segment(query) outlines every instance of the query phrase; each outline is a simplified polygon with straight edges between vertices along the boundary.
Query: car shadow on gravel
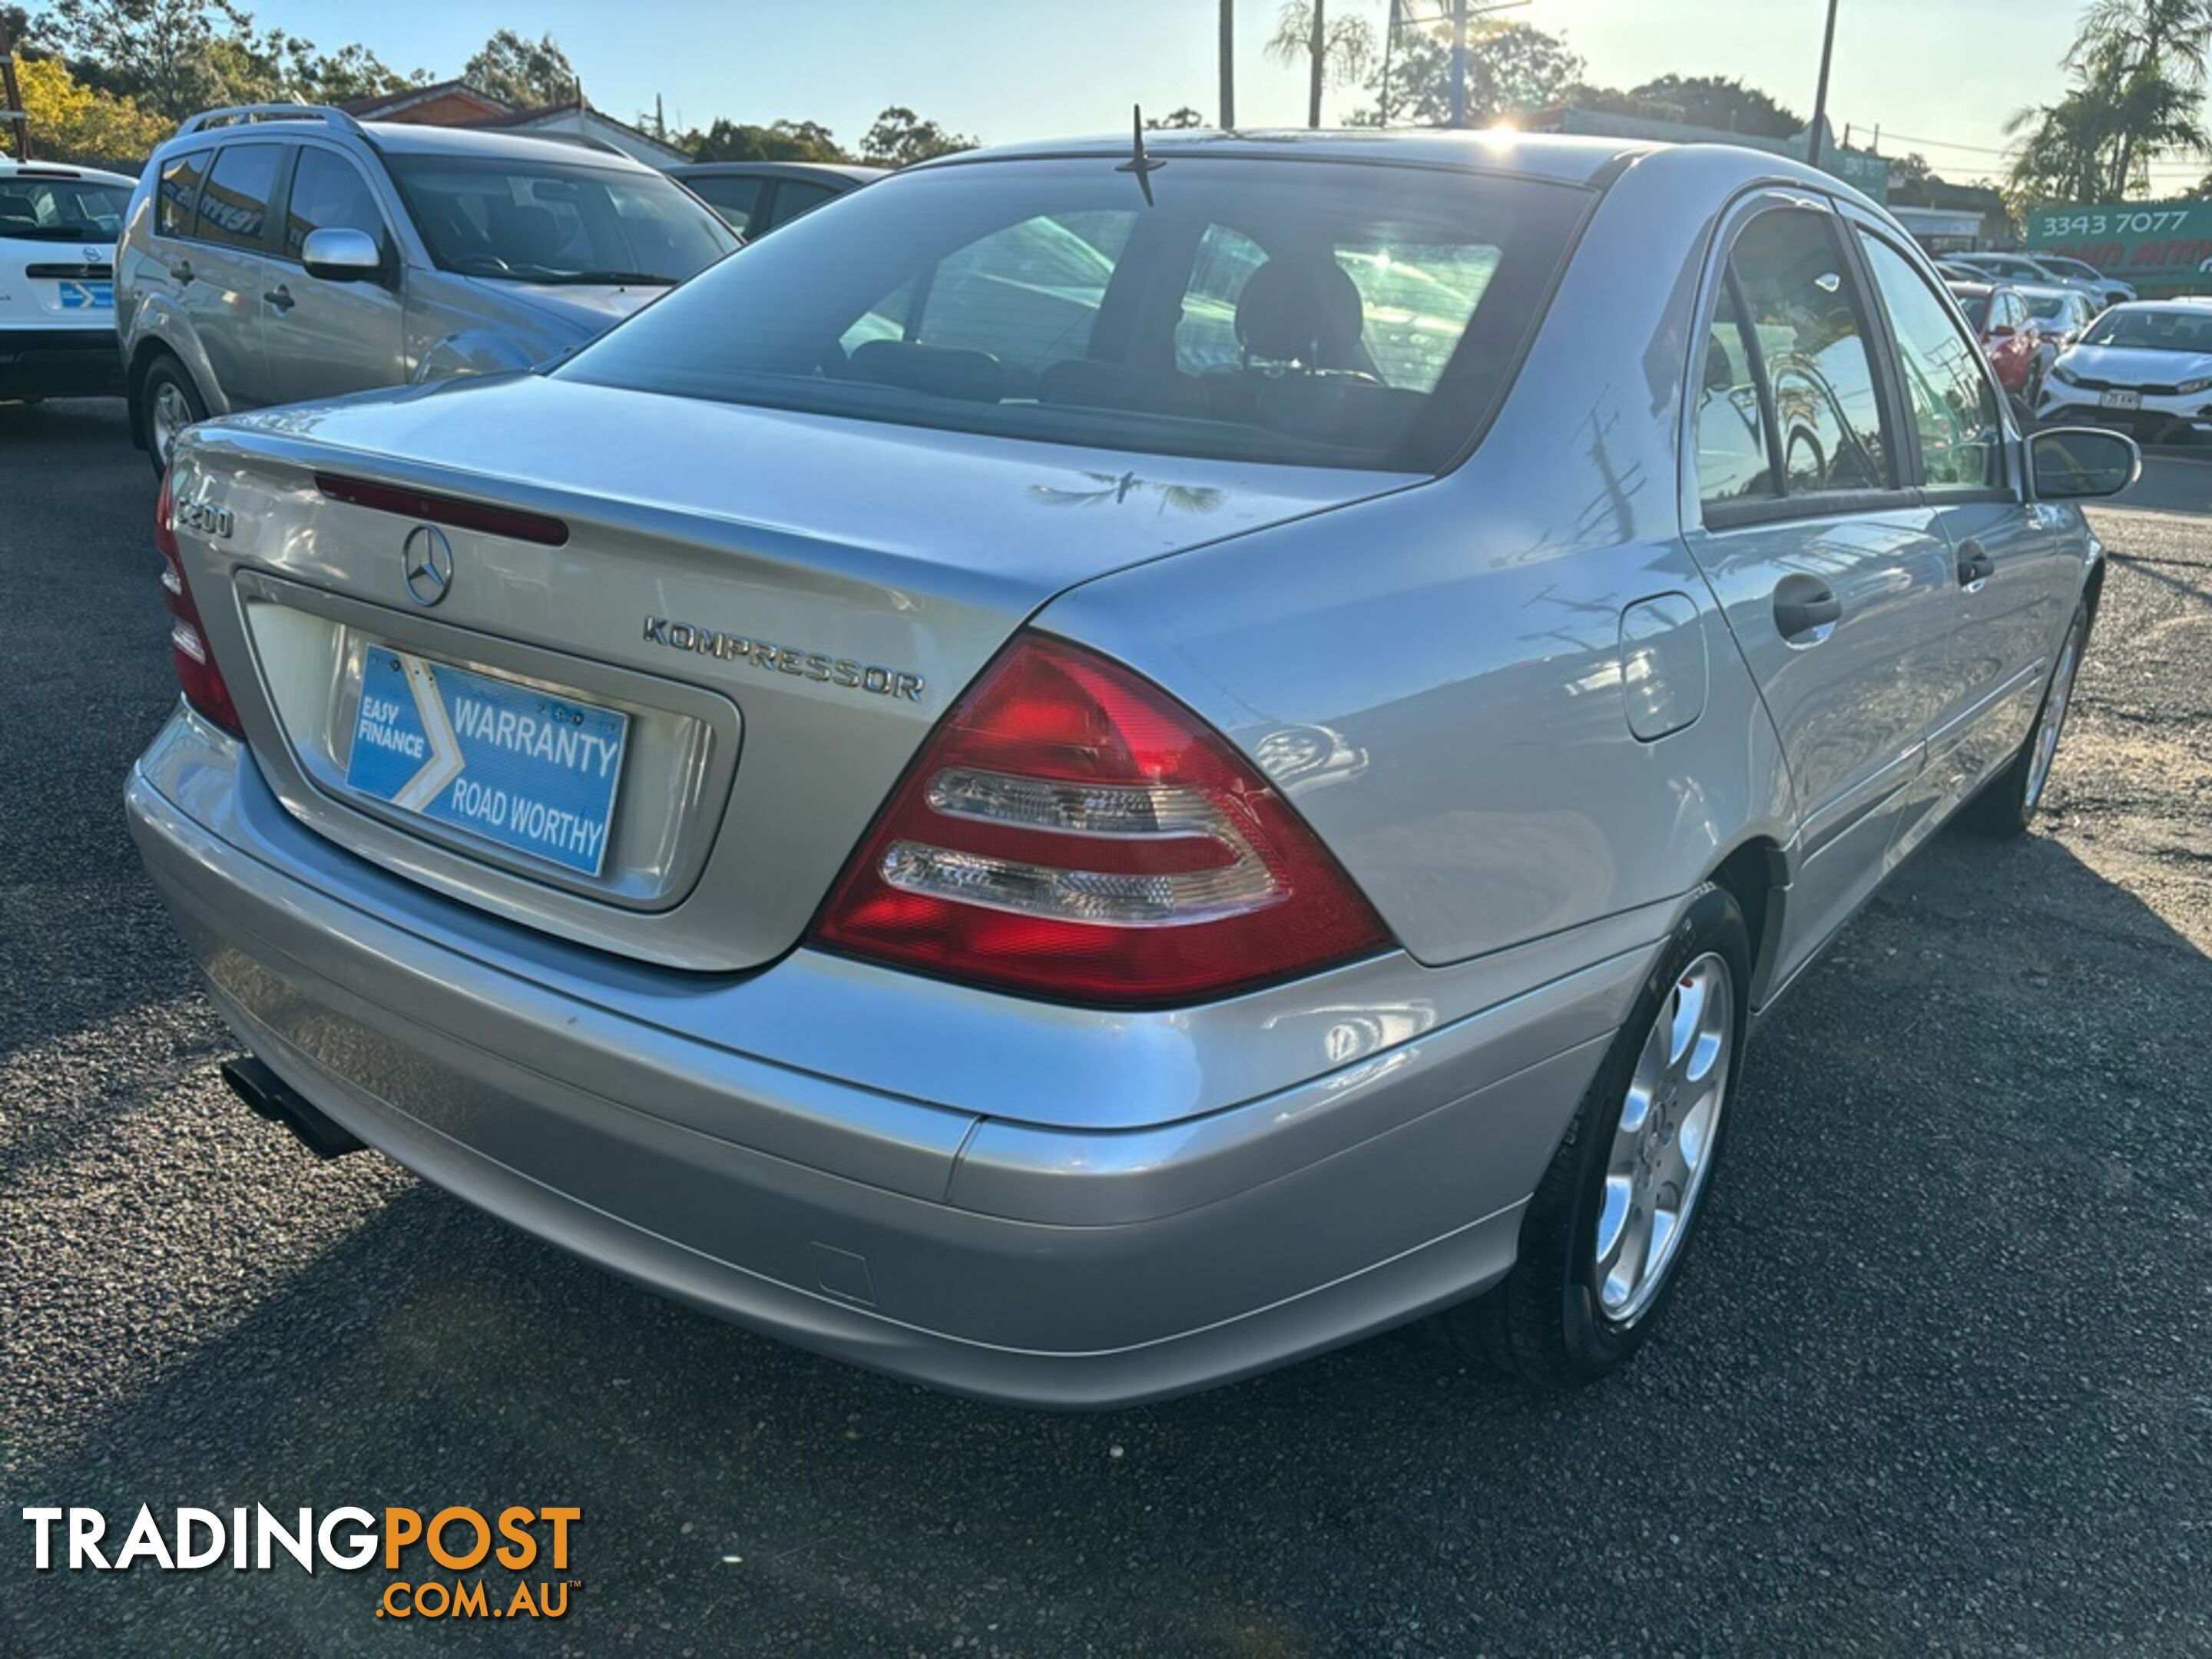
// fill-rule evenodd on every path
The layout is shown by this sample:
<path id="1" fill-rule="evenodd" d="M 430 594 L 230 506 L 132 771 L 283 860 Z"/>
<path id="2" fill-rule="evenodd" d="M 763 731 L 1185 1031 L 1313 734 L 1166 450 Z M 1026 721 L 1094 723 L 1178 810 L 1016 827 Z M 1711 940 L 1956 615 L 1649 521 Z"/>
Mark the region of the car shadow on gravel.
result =
<path id="1" fill-rule="evenodd" d="M 96 1504 L 123 1528 L 139 1504 L 230 1505 L 581 1505 L 567 1620 L 439 1626 L 441 1645 L 656 1652 L 1213 1653 L 1831 1647 L 1863 1640 L 2086 1651 L 2086 1633 L 2142 1651 L 2203 1626 L 2208 1448 L 2206 1253 L 2205 952 L 2049 836 L 1997 845 L 1952 830 L 1923 850 L 1765 1027 L 1748 1059 L 1728 1169 L 1671 1321 L 1628 1376 L 1566 1401 L 1540 1398 L 1471 1370 L 1417 1328 L 1211 1394 L 1104 1417 L 1051 1417 L 951 1399 L 792 1350 L 663 1302 L 410 1183 L 228 1331 L 102 1416 L 60 1457 L 19 1443 L 3 1477 L 9 1504 Z M 379 1650 L 382 1571 L 305 1573 L 40 1574 L 0 1619 L 0 1633 L 40 1654 Z"/>

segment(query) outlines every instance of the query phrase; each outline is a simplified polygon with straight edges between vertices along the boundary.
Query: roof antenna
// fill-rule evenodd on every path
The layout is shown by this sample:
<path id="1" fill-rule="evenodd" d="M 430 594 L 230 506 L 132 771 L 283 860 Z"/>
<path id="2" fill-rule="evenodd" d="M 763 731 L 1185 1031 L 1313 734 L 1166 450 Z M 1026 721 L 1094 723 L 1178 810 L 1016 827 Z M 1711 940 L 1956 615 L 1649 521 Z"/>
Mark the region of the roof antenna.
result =
<path id="1" fill-rule="evenodd" d="M 1149 174 L 1167 165 L 1166 161 L 1150 158 L 1146 150 L 1140 105 L 1133 104 L 1133 151 L 1130 160 L 1115 167 L 1116 171 L 1133 173 L 1136 176 L 1147 206 L 1154 205 L 1154 195 Z"/>

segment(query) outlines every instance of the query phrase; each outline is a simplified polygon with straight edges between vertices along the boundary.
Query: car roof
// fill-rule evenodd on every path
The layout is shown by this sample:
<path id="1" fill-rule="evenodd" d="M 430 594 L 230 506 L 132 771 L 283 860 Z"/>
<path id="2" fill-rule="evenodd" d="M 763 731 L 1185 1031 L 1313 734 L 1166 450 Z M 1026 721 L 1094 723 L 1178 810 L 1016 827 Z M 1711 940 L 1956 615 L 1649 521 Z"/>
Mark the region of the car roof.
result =
<path id="1" fill-rule="evenodd" d="M 374 149 L 387 155 L 428 155 L 543 160 L 551 150 L 586 165 L 649 173 L 658 170 L 611 148 L 550 135 L 526 134 L 403 122 L 359 122 L 348 118 L 325 120 L 311 112 L 295 117 L 209 126 L 179 135 L 161 146 L 160 153 L 206 148 L 245 136 L 293 139 L 307 135 L 341 140 L 350 136 L 366 139 Z"/>
<path id="2" fill-rule="evenodd" d="M 1948 285 L 1954 295 L 1961 297 L 1984 297 L 1995 292 L 1997 289 L 2007 285 L 1973 281 L 1953 280 Z"/>
<path id="3" fill-rule="evenodd" d="M 747 160 L 690 162 L 670 168 L 671 175 L 679 179 L 739 176 L 755 176 L 799 179 L 837 179 L 861 184 L 886 175 L 890 169 L 860 165 L 789 160 Z"/>
<path id="4" fill-rule="evenodd" d="M 2173 300 L 2128 301 L 2106 308 L 2105 316 L 2123 313 L 2166 313 L 2190 312 L 2203 301 L 2200 299 L 2177 298 Z"/>
<path id="5" fill-rule="evenodd" d="M 1598 184 L 1618 164 L 1661 148 L 1645 141 L 1515 131 L 1360 129 L 1233 130 L 1178 129 L 1149 131 L 1144 135 L 1147 155 L 1170 160 L 1179 155 L 1298 159 L 1455 167 L 1512 173 L 1574 185 Z M 1125 133 L 1012 143 L 958 153 L 920 164 L 930 169 L 1006 160 L 1090 156 L 1127 158 L 1132 149 L 1131 137 Z M 1763 152 L 1741 152 L 1788 170 L 1793 164 Z"/>
<path id="6" fill-rule="evenodd" d="M 19 162 L 12 158 L 0 157 L 0 178 L 52 178 L 80 179 L 131 190 L 137 181 L 128 176 L 102 169 L 64 163 L 38 161 Z"/>
<path id="7" fill-rule="evenodd" d="M 2090 298 L 2079 289 L 2051 283 L 2029 284 L 2016 284 L 2015 291 L 2027 296 L 2040 298 L 2053 298 L 2077 297 L 2086 300 Z"/>
<path id="8" fill-rule="evenodd" d="M 361 124 L 362 129 L 378 149 L 388 155 L 479 155 L 489 158 L 543 158 L 550 149 L 592 164 L 647 173 L 657 170 L 614 149 L 548 136 L 435 126 L 424 124 L 378 121 Z"/>

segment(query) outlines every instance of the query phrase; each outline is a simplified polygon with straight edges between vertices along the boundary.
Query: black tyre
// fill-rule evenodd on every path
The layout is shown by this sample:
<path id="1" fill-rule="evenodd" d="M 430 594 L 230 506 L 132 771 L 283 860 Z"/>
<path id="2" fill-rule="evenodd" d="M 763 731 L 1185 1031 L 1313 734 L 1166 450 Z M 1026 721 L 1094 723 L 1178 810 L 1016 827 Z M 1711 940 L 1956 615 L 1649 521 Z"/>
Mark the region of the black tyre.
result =
<path id="1" fill-rule="evenodd" d="M 1709 883 L 1694 897 L 1607 1054 L 1523 1215 L 1517 1263 L 1504 1281 L 1480 1298 L 1437 1316 L 1446 1340 L 1534 1386 L 1559 1389 L 1592 1382 L 1620 1369 L 1638 1351 L 1672 1298 L 1686 1251 L 1707 1207 L 1726 1133 L 1747 1023 L 1751 946 L 1743 915 L 1732 895 Z"/>
<path id="2" fill-rule="evenodd" d="M 149 366 L 143 380 L 138 404 L 142 441 L 158 477 L 167 473 L 171 447 L 186 428 L 207 417 L 208 409 L 189 372 L 176 357 L 164 353 Z"/>
<path id="3" fill-rule="evenodd" d="M 2091 613 L 2086 598 L 2077 609 L 2056 660 L 2034 722 L 2016 756 L 1990 783 L 1967 810 L 1966 819 L 1982 833 L 2003 837 L 2024 835 L 2040 805 L 2072 699 L 2075 683 L 2090 630 Z"/>

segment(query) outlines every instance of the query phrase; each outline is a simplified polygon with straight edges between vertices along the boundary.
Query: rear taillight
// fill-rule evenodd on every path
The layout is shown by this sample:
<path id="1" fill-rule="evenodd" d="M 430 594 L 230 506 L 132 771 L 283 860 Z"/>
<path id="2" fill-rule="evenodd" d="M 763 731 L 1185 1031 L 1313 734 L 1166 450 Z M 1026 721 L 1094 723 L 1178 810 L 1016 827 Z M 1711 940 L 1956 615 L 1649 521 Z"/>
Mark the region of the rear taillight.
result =
<path id="1" fill-rule="evenodd" d="M 1104 1005 L 1143 1006 L 1198 1000 L 1306 972 L 1387 946 L 1389 933 L 1328 852 L 1261 775 L 1192 713 L 1129 671 L 1073 644 L 1024 635 L 988 670 L 933 735 L 833 893 L 814 931 L 817 942 L 856 955 L 1038 996 Z"/>
<path id="2" fill-rule="evenodd" d="M 179 680 L 186 700 L 206 718 L 235 735 L 243 735 L 233 702 L 208 644 L 201 618 L 186 580 L 175 534 L 171 488 L 165 477 L 156 505 L 153 540 L 164 562 L 161 579 L 166 606 L 171 617 L 170 645 Z"/>

